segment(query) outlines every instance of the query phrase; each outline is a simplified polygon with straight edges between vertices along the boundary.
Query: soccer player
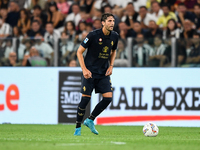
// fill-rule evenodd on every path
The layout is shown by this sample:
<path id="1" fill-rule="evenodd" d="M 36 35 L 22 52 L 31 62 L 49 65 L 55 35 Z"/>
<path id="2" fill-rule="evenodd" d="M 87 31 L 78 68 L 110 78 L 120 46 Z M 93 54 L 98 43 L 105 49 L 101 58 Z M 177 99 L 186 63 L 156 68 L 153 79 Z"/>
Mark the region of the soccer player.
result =
<path id="1" fill-rule="evenodd" d="M 103 28 L 95 30 L 89 33 L 81 44 L 77 51 L 77 56 L 83 73 L 82 80 L 82 84 L 81 88 L 82 98 L 78 106 L 77 113 L 76 127 L 74 135 L 81 135 L 81 123 L 83 119 L 85 112 L 86 107 L 89 102 L 91 98 L 91 94 L 94 88 L 96 93 L 102 93 L 103 98 L 96 106 L 88 118 L 84 121 L 84 125 L 88 127 L 94 134 L 98 135 L 98 131 L 96 130 L 93 122 L 96 117 L 109 105 L 112 100 L 112 87 L 110 77 L 112 73 L 113 66 L 116 54 L 116 50 L 118 41 L 118 35 L 116 32 L 112 31 L 114 27 L 114 17 L 111 13 L 106 13 L 102 15 L 101 21 Z M 87 49 L 87 53 L 84 59 L 83 57 L 83 52 Z"/>

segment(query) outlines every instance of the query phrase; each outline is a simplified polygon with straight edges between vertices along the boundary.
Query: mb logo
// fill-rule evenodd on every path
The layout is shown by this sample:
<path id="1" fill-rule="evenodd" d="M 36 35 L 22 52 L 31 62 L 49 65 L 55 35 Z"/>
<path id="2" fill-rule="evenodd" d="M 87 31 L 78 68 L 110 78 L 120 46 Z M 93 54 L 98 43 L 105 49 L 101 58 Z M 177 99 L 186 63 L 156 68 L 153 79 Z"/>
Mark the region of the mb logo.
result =
<path id="1" fill-rule="evenodd" d="M 70 72 L 64 71 L 66 72 L 61 71 L 63 72 L 59 72 L 59 92 L 58 96 L 59 104 L 59 111 L 58 122 L 61 123 L 75 123 L 76 121 L 77 108 L 79 103 L 81 100 L 81 92 L 80 94 L 81 88 L 81 77 L 82 73 L 80 72 Z M 86 109 L 86 113 L 85 117 L 89 115 L 90 113 L 90 105 L 89 103 Z"/>

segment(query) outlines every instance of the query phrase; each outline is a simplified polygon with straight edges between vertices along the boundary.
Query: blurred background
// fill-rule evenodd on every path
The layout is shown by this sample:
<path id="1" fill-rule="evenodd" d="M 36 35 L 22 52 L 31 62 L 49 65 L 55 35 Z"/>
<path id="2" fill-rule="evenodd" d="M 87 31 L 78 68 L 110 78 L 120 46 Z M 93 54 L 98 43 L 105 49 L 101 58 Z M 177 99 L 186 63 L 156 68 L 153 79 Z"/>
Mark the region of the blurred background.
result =
<path id="1" fill-rule="evenodd" d="M 114 65 L 118 67 L 199 67 L 200 61 L 200 0 L 126 0 L 122 1 L 118 0 L 2 0 L 0 3 L 0 66 L 71 66 L 75 67 L 79 65 L 76 55 L 76 52 L 81 42 L 90 31 L 101 28 L 101 23 L 100 19 L 102 14 L 107 12 L 115 14 L 115 26 L 114 30 L 119 33 L 120 36 L 116 58 Z"/>

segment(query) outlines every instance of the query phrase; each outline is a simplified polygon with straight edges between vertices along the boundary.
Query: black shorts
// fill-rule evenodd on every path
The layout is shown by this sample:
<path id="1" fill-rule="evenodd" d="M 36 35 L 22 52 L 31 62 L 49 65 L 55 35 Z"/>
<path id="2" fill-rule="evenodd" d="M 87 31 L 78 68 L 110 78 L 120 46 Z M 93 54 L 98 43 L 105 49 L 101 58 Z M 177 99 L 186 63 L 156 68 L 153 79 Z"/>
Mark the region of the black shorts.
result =
<path id="1" fill-rule="evenodd" d="M 85 79 L 83 75 L 82 78 L 82 82 L 81 89 L 81 93 L 87 95 L 91 95 L 91 94 L 93 90 L 94 89 L 95 89 L 95 93 L 99 93 L 103 94 L 108 92 L 112 92 L 112 86 L 110 78 L 110 76 L 106 76 L 99 78 L 93 78 Z"/>

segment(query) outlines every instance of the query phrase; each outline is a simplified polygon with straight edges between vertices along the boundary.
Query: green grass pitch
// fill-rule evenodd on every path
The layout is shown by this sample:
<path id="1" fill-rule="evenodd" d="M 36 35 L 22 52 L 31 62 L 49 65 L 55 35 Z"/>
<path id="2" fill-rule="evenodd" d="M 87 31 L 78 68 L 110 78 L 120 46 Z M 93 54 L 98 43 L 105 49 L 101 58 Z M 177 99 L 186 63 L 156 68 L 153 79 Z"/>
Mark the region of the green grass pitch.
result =
<path id="1" fill-rule="evenodd" d="M 96 128 L 99 132 L 99 135 L 92 134 L 88 128 L 82 125 L 82 136 L 73 136 L 75 125 L 24 125 L 2 124 L 0 127 L 0 150 L 80 150 L 84 149 L 85 150 L 200 150 L 200 128 L 172 127 L 159 127 L 159 133 L 157 137 L 144 137 L 142 130 L 143 126 L 96 126 Z"/>

